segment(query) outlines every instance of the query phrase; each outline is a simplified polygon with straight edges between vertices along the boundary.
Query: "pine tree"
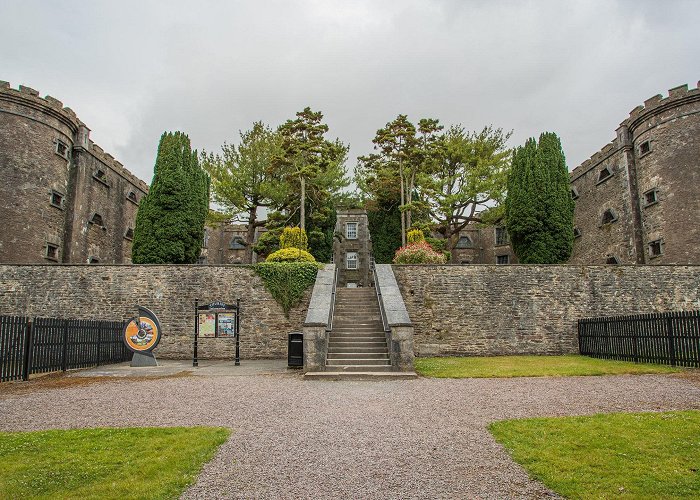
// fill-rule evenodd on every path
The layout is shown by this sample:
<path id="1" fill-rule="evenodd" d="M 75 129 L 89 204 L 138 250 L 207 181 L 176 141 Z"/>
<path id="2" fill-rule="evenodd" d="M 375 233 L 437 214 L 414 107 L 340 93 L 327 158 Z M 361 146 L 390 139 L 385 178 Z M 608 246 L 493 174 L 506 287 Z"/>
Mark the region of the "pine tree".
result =
<path id="1" fill-rule="evenodd" d="M 209 178 L 199 165 L 197 151 L 192 152 L 189 138 L 181 132 L 166 133 L 161 136 L 154 171 L 154 175 L 149 192 L 141 201 L 137 215 L 132 250 L 132 262 L 139 264 L 195 264 L 200 255 L 209 201 Z"/>
<path id="2" fill-rule="evenodd" d="M 573 219 L 574 203 L 570 195 L 569 176 L 559 138 L 553 133 L 541 133 L 538 144 L 533 137 L 514 152 L 511 171 L 508 180 L 508 192 L 505 205 L 506 226 L 509 234 L 513 250 L 521 263 L 530 264 L 552 264 L 566 262 L 570 257 L 573 247 Z"/>

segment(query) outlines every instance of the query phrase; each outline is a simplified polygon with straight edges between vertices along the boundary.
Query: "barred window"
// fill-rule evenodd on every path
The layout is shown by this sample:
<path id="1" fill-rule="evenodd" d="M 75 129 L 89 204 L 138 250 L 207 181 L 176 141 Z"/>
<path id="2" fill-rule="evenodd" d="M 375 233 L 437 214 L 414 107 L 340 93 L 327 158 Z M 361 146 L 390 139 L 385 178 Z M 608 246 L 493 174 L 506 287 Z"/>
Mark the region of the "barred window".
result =
<path id="1" fill-rule="evenodd" d="M 507 231 L 505 227 L 495 227 L 495 245 L 498 246 L 509 245 L 509 239 Z"/>

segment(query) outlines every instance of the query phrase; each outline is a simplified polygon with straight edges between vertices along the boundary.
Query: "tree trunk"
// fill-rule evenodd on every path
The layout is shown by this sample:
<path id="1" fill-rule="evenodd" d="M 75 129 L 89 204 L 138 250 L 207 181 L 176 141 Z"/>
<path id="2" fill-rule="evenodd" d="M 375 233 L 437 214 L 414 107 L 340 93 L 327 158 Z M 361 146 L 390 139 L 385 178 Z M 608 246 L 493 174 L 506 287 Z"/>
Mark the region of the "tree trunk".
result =
<path id="1" fill-rule="evenodd" d="M 300 177 L 301 193 L 300 216 L 300 228 L 305 231 L 305 178 L 302 176 Z"/>
<path id="2" fill-rule="evenodd" d="M 401 201 L 401 206 L 400 210 L 401 222 L 401 245 L 404 246 L 406 245 L 406 220 L 405 213 L 403 209 L 405 202 L 404 177 L 402 163 L 400 159 L 399 162 L 400 179 L 401 187 L 400 191 Z"/>
<path id="3" fill-rule="evenodd" d="M 250 208 L 249 213 L 246 236 L 246 241 L 245 258 L 246 263 L 253 264 L 252 260 L 254 239 L 255 235 L 256 225 L 255 226 L 257 215 L 257 206 L 255 206 Z"/>

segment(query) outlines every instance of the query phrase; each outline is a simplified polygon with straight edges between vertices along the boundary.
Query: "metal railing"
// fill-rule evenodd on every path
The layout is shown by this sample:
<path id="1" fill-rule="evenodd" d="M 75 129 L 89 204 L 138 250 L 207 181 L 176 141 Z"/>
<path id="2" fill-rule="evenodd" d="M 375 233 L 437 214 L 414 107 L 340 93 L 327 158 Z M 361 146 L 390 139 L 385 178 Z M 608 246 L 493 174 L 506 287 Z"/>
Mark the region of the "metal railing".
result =
<path id="1" fill-rule="evenodd" d="M 326 330 L 328 332 L 332 331 L 332 327 L 336 298 L 336 290 L 338 275 L 338 266 L 335 267 L 332 290 L 331 295 L 331 299 L 329 311 L 329 315 Z"/>
<path id="2" fill-rule="evenodd" d="M 373 264 L 372 269 L 373 277 L 377 298 L 380 310 L 381 319 L 382 319 L 383 328 L 385 332 L 390 330 L 384 307 L 383 300 L 379 283 L 377 277 L 376 268 Z"/>

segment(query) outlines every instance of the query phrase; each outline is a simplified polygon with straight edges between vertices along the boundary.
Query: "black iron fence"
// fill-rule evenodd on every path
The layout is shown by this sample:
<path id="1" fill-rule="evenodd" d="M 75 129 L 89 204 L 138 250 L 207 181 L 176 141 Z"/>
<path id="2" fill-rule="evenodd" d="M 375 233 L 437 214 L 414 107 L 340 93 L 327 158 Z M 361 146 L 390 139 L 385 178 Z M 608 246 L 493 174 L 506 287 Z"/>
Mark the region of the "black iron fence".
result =
<path id="1" fill-rule="evenodd" d="M 31 318 L 14 316 L 0 316 L 0 382 L 15 380 L 28 380 L 30 374 L 42 373 L 94 366 L 102 364 L 123 362 L 129 360 L 132 354 L 123 343 L 122 338 L 124 323 L 119 321 L 101 321 L 46 318 Z"/>
<path id="2" fill-rule="evenodd" d="M 608 359 L 666 364 L 677 366 L 700 367 L 700 311 L 687 311 L 612 317 L 582 319 L 578 321 L 579 352 L 583 355 Z"/>

